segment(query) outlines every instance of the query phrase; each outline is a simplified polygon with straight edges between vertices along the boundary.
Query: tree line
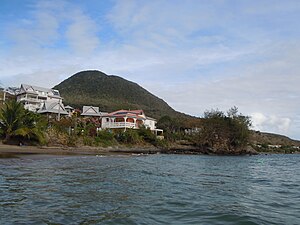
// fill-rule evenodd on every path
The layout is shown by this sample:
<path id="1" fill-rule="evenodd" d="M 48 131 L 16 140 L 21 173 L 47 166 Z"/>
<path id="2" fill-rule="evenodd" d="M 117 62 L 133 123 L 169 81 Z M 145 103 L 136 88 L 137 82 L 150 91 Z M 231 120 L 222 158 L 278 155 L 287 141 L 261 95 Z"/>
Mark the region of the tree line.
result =
<path id="1" fill-rule="evenodd" d="M 250 117 L 239 113 L 237 107 L 232 107 L 226 112 L 212 109 L 204 112 L 203 118 L 199 118 L 197 124 L 188 124 L 180 119 L 167 116 L 162 117 L 158 122 L 158 127 L 164 129 L 165 138 L 170 141 L 183 140 L 188 140 L 194 145 L 200 148 L 209 148 L 226 151 L 232 151 L 246 147 L 249 141 L 251 121 Z"/>

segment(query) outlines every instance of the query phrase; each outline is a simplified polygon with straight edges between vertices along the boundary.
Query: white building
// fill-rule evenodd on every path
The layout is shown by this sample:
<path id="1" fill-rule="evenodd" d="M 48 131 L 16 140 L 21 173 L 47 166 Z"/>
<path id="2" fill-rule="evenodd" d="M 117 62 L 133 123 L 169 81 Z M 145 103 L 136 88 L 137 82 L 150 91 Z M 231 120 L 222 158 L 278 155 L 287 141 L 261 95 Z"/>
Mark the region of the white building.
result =
<path id="1" fill-rule="evenodd" d="M 62 98 L 58 90 L 50 89 L 31 85 L 23 84 L 21 84 L 21 86 L 16 96 L 17 96 L 17 100 L 18 102 L 22 102 L 24 104 L 24 108 L 34 112 L 36 112 L 42 107 L 43 103 L 48 102 L 52 102 L 62 103 Z"/>
<path id="2" fill-rule="evenodd" d="M 142 110 L 119 110 L 114 112 L 106 114 L 107 115 L 102 116 L 101 127 L 101 128 L 106 129 L 125 129 L 130 128 L 135 129 L 139 129 L 140 126 L 144 126 L 149 129 L 157 135 L 161 135 L 163 131 L 164 130 L 158 129 L 156 129 L 156 120 L 152 118 L 145 116 L 144 111 Z"/>

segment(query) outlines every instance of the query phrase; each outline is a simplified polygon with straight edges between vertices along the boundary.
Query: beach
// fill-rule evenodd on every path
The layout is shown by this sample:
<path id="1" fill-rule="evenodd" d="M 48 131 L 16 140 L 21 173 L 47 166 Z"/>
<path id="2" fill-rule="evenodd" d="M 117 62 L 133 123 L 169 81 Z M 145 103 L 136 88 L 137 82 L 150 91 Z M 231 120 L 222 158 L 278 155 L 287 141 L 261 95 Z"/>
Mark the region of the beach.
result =
<path id="1" fill-rule="evenodd" d="M 84 146 L 78 147 L 56 146 L 25 146 L 7 145 L 0 143 L 0 156 L 4 157 L 6 155 L 25 155 L 36 154 L 59 155 L 102 155 L 125 154 L 152 154 L 159 153 L 160 149 L 150 146 L 152 147 L 136 147 L 118 146 L 103 148 L 105 147 L 96 147 Z"/>

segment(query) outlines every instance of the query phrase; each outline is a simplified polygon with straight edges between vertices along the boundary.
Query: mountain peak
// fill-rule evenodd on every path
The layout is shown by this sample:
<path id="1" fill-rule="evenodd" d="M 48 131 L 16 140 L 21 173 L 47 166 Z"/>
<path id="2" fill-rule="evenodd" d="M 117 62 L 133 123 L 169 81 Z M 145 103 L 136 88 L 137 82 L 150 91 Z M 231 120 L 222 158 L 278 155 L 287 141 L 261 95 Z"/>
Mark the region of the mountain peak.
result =
<path id="1" fill-rule="evenodd" d="M 166 102 L 152 94 L 148 91 L 136 83 L 127 80 L 121 77 L 113 75 L 109 75 L 97 70 L 88 70 L 76 73 L 56 86 L 54 88 L 59 90 L 66 104 L 67 104 L 80 108 L 84 105 L 91 105 L 98 106 L 100 110 L 109 112 L 121 109 L 143 109 L 146 114 L 157 119 L 164 115 L 177 116 L 182 115 L 181 113 L 177 112 L 169 106 Z"/>
<path id="2" fill-rule="evenodd" d="M 101 71 L 95 70 L 85 70 L 87 71 L 83 71 L 76 73 L 68 78 L 67 80 L 70 79 L 79 78 L 83 76 L 85 76 L 85 78 L 94 77 L 106 77 L 110 76 Z"/>

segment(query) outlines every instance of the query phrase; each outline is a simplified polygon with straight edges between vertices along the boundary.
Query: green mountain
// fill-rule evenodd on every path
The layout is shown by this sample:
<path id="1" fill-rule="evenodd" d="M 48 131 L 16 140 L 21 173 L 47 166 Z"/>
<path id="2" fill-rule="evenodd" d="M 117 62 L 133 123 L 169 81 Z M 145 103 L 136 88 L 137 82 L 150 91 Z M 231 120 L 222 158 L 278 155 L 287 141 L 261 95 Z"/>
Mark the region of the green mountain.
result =
<path id="1" fill-rule="evenodd" d="M 73 75 L 56 86 L 54 88 L 60 91 L 61 96 L 64 98 L 64 105 L 70 105 L 77 108 L 82 108 L 83 105 L 89 105 L 98 106 L 102 112 L 109 112 L 121 109 L 143 109 L 146 115 L 159 119 L 161 116 L 168 115 L 172 117 L 183 117 L 188 116 L 173 109 L 163 100 L 150 93 L 150 92 L 140 86 L 136 83 L 126 80 L 118 76 L 108 75 L 99 71 L 83 71 Z"/>

